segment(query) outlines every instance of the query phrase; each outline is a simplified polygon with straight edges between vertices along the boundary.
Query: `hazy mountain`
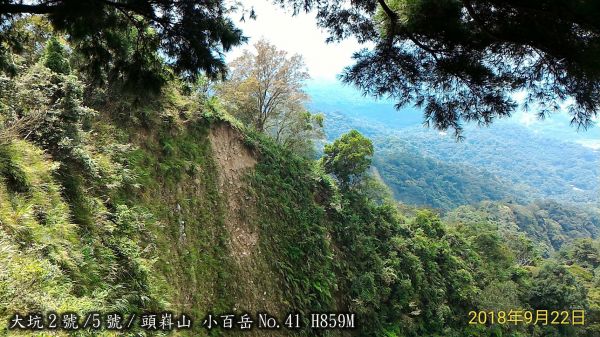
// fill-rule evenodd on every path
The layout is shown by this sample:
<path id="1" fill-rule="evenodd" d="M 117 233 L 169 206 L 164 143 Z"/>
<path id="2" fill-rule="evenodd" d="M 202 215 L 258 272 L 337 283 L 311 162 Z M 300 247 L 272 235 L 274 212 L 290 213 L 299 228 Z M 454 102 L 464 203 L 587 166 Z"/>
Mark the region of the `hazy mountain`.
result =
<path id="1" fill-rule="evenodd" d="M 390 100 L 377 100 L 363 96 L 353 88 L 330 83 L 310 83 L 307 90 L 312 97 L 311 110 L 323 112 L 326 116 L 326 132 L 329 139 L 333 139 L 353 128 L 372 138 L 377 148 L 375 164 L 385 182 L 389 185 L 398 199 L 407 203 L 437 207 L 447 209 L 460 205 L 486 200 L 510 199 L 523 201 L 544 198 L 580 203 L 597 202 L 600 190 L 600 152 L 595 147 L 600 140 L 600 129 L 596 126 L 582 133 L 569 126 L 568 115 L 559 113 L 543 121 L 527 119 L 525 113 L 519 113 L 511 119 L 499 121 L 490 127 L 465 126 L 465 141 L 457 142 L 451 134 L 421 127 L 422 115 L 416 109 L 395 110 Z"/>

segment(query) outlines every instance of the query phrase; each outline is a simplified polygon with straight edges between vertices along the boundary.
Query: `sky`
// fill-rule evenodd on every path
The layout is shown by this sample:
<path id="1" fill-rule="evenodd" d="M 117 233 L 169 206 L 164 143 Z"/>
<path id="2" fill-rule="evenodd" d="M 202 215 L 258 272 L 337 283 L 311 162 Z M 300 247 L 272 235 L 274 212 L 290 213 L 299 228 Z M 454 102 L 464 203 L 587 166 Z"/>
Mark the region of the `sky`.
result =
<path id="1" fill-rule="evenodd" d="M 251 48 L 252 44 L 263 37 L 281 49 L 292 54 L 296 53 L 303 56 L 312 80 L 336 81 L 336 75 L 340 73 L 344 67 L 352 64 L 352 54 L 361 49 L 361 45 L 354 39 L 348 39 L 340 43 L 325 43 L 328 33 L 317 26 L 314 14 L 302 13 L 296 16 L 292 16 L 291 11 L 272 4 L 269 0 L 244 0 L 243 5 L 248 9 L 253 6 L 257 15 L 256 21 L 247 19 L 243 22 L 235 22 L 243 31 L 245 36 L 249 37 L 248 43 L 234 49 L 226 55 L 228 61 L 240 55 L 243 50 Z"/>
<path id="2" fill-rule="evenodd" d="M 338 88 L 342 85 L 336 78 L 345 67 L 353 64 L 352 57 L 353 53 L 365 47 L 351 37 L 339 43 L 325 43 L 328 33 L 317 26 L 314 14 L 301 13 L 296 16 L 292 16 L 291 11 L 273 4 L 271 0 L 241 0 L 246 9 L 254 8 L 257 16 L 256 20 L 235 21 L 237 25 L 249 39 L 247 43 L 234 49 L 226 54 L 226 60 L 230 61 L 241 54 L 243 50 L 252 48 L 252 44 L 263 37 L 281 49 L 293 54 L 302 54 L 312 81 L 307 82 L 307 86 L 324 85 L 332 85 L 333 90 L 350 90 L 356 94 L 351 97 L 361 97 L 360 92 L 353 88 L 349 89 Z M 576 129 L 568 127 L 568 116 L 558 116 L 549 120 L 539 121 L 534 113 L 519 111 L 510 120 L 531 128 L 540 129 L 548 129 L 546 131 L 561 130 L 561 138 L 566 132 L 580 141 L 591 144 L 595 147 L 600 148 L 600 128 L 594 127 L 592 131 L 577 133 Z M 360 99 L 363 104 L 377 102 L 372 98 L 364 97 Z M 393 101 L 387 101 L 380 106 L 390 105 L 385 110 L 392 110 Z M 375 106 L 370 106 L 363 111 L 366 115 Z M 517 100 L 522 99 L 522 93 L 515 96 Z M 397 114 L 390 112 L 391 118 Z"/>

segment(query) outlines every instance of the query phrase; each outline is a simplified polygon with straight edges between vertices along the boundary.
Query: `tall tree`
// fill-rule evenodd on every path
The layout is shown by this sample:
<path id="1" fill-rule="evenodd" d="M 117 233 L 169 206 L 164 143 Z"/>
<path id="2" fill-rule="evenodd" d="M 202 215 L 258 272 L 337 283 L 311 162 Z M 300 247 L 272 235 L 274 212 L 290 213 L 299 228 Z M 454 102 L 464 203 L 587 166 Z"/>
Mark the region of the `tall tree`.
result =
<path id="1" fill-rule="evenodd" d="M 298 149 L 305 147 L 303 143 L 308 139 L 322 136 L 322 116 L 308 113 L 304 106 L 309 100 L 308 95 L 303 91 L 304 81 L 309 78 L 303 59 L 299 54 L 288 56 L 287 51 L 279 50 L 272 44 L 264 40 L 260 40 L 254 46 L 254 52 L 247 50 L 230 64 L 230 74 L 229 79 L 218 86 L 218 93 L 231 112 L 242 121 L 259 131 L 270 134 L 275 140 L 284 145 Z"/>
<path id="2" fill-rule="evenodd" d="M 70 65 L 68 60 L 68 56 L 64 46 L 61 44 L 57 38 L 53 36 L 47 43 L 44 58 L 44 65 L 48 68 L 57 73 L 62 74 L 68 74 L 70 71 Z"/>
<path id="3" fill-rule="evenodd" d="M 0 5 L 0 21 L 3 27 L 0 33 L 0 41 L 4 47 L 0 59 L 2 68 L 10 69 L 11 62 L 8 49 L 18 49 L 21 41 L 19 34 L 12 29 L 15 23 L 21 17 L 33 14 L 45 15 L 56 30 L 67 34 L 71 43 L 82 55 L 80 61 L 84 66 L 96 79 L 110 70 L 115 70 L 122 76 L 132 78 L 140 84 L 145 80 L 149 80 L 163 61 L 167 62 L 177 73 L 186 77 L 195 77 L 201 70 L 213 77 L 226 69 L 222 53 L 244 41 L 242 34 L 229 17 L 232 10 L 225 5 L 223 0 L 194 1 L 138 0 L 57 0 L 43 1 L 37 0 L 26 2 L 14 0 L 1 0 Z"/>
<path id="4" fill-rule="evenodd" d="M 510 116 L 519 106 L 513 95 L 524 90 L 527 94 L 526 107 L 532 105 L 541 117 L 560 108 L 567 101 L 573 124 L 585 128 L 591 125 L 600 105 L 600 2 L 593 0 L 377 0 L 355 0 L 349 5 L 345 0 L 276 0 L 282 4 L 289 4 L 296 12 L 316 10 L 319 25 L 328 29 L 332 41 L 354 36 L 361 42 L 373 43 L 375 48 L 362 50 L 354 55 L 356 63 L 344 71 L 343 79 L 360 87 L 366 93 L 378 96 L 390 96 L 396 99 L 398 108 L 411 103 L 424 108 L 426 124 L 442 129 L 453 129 L 460 135 L 462 121 L 474 121 L 486 125 L 501 117 Z"/>
<path id="5" fill-rule="evenodd" d="M 326 173 L 333 174 L 340 183 L 341 187 L 345 189 L 349 188 L 359 182 L 371 164 L 374 152 L 374 148 L 371 140 L 365 137 L 359 132 L 355 130 L 351 131 L 343 135 L 333 143 L 329 144 L 324 147 L 324 155 L 322 159 L 322 164 Z"/>

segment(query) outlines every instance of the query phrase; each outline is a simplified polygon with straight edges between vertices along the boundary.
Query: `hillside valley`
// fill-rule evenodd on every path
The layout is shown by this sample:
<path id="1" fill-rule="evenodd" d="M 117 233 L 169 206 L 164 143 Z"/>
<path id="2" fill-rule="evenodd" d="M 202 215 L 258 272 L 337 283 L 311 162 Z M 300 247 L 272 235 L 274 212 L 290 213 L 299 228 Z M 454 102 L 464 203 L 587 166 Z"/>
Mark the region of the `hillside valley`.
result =
<path id="1" fill-rule="evenodd" d="M 324 113 L 327 139 L 334 139 L 351 129 L 357 129 L 372 139 L 377 149 L 374 163 L 384 181 L 391 189 L 397 199 L 408 204 L 432 207 L 444 210 L 485 200 L 498 200 L 509 199 L 519 202 L 528 202 L 540 199 L 549 199 L 586 205 L 598 205 L 600 194 L 600 150 L 582 145 L 591 143 L 600 138 L 598 127 L 577 133 L 573 130 L 562 131 L 563 138 L 550 137 L 558 122 L 554 120 L 539 121 L 534 128 L 518 123 L 518 118 L 498 122 L 490 127 L 465 126 L 464 140 L 458 142 L 452 135 L 421 127 L 419 111 L 411 110 L 393 111 L 393 102 L 360 97 L 357 90 L 347 87 L 343 90 L 339 89 L 339 84 L 313 85 L 309 83 L 308 91 L 313 95 L 310 109 Z M 334 87 L 339 95 L 338 101 L 348 97 L 358 102 L 347 112 L 347 105 L 330 100 L 325 101 L 325 97 L 333 96 Z M 554 118 L 564 122 L 564 118 L 558 116 Z"/>
<path id="2" fill-rule="evenodd" d="M 169 44 L 155 37 L 165 31 L 145 25 L 146 16 L 130 16 L 120 2 L 94 2 L 103 10 L 91 17 L 105 26 L 93 27 L 78 19 L 69 26 L 50 21 L 74 17 L 23 15 L 6 27 L 19 46 L 2 52 L 0 75 L 0 336 L 157 336 L 464 337 L 597 337 L 600 332 L 600 215 L 598 195 L 600 153 L 593 146 L 593 137 L 561 141 L 513 123 L 499 123 L 488 129 L 465 127 L 465 141 L 457 143 L 451 135 L 419 127 L 422 115 L 403 120 L 386 103 L 376 104 L 347 90 L 328 95 L 325 82 L 320 90 L 302 89 L 308 75 L 299 56 L 290 56 L 264 39 L 227 65 L 227 78 L 209 72 L 225 65 L 214 50 L 171 40 L 185 62 L 202 61 L 210 70 L 195 73 L 161 54 Z M 539 324 L 469 323 L 473 313 L 507 313 L 511 310 L 585 312 L 585 324 Z M 213 3 L 165 2 L 181 12 L 192 11 L 197 30 L 216 29 L 223 39 L 243 38 L 229 21 L 196 21 L 208 13 L 202 8 Z M 159 313 L 191 318 L 190 328 L 152 327 L 142 317 Z M 38 328 L 18 317 L 43 316 L 45 324 L 54 313 L 62 315 L 61 328 Z M 325 328 L 314 324 L 313 313 L 333 315 L 336 326 Z M 111 328 L 106 321 L 115 314 L 130 319 L 131 325 Z M 260 327 L 259 314 L 271 315 L 280 327 Z M 98 327 L 83 324 L 94 313 L 107 323 Z M 353 325 L 339 326 L 339 314 L 354 316 Z M 241 328 L 242 316 L 254 320 L 252 329 Z M 298 317 L 291 325 L 286 317 Z"/>

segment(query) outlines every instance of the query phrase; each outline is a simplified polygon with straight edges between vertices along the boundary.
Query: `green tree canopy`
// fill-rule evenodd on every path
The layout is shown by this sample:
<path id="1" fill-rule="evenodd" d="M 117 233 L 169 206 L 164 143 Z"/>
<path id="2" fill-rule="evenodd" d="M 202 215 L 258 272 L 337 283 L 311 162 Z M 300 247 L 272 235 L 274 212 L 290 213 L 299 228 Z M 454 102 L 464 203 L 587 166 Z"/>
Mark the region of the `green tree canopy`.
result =
<path id="1" fill-rule="evenodd" d="M 57 73 L 62 74 L 66 74 L 70 73 L 70 67 L 68 59 L 68 55 L 66 51 L 64 46 L 59 42 L 57 38 L 53 36 L 47 43 L 44 58 L 44 65 L 48 68 Z"/>
<path id="2" fill-rule="evenodd" d="M 333 174 L 338 180 L 343 187 L 348 187 L 356 183 L 371 165 L 374 149 L 371 141 L 356 130 L 353 130 L 341 136 L 331 144 L 324 146 L 324 155 L 322 162 L 326 173 Z"/>
<path id="3" fill-rule="evenodd" d="M 554 262 L 549 262 L 543 266 L 538 275 L 533 278 L 533 285 L 529 293 L 530 298 L 529 302 L 534 309 L 557 310 L 575 308 L 584 308 L 587 306 L 586 297 L 586 291 L 582 286 L 578 284 L 575 277 L 565 267 Z"/>
<path id="4" fill-rule="evenodd" d="M 6 50 L 11 49 L 18 49 L 20 41 L 19 33 L 13 30 L 14 23 L 21 17 L 32 14 L 45 15 L 57 31 L 68 35 L 70 42 L 80 53 L 82 66 L 97 78 L 111 70 L 122 76 L 131 77 L 140 83 L 152 79 L 152 74 L 157 72 L 162 61 L 166 62 L 176 73 L 185 77 L 194 77 L 202 70 L 212 77 L 225 70 L 223 52 L 244 41 L 241 31 L 237 28 L 228 16 L 232 9 L 227 7 L 222 0 L 199 1 L 133 0 L 102 1 L 96 0 L 84 0 L 30 1 L 26 3 L 19 1 L 6 0 L 0 2 L 0 18 L 3 28 L 0 34 L 0 41 L 5 49 L 1 59 L 3 68 L 10 66 L 10 57 Z"/>
<path id="5" fill-rule="evenodd" d="M 572 1 L 565 0 L 356 0 L 349 7 L 343 0 L 277 0 L 282 4 L 289 4 L 296 12 L 316 10 L 319 25 L 330 30 L 330 40 L 340 40 L 354 35 L 360 42 L 374 43 L 374 48 L 361 50 L 355 56 L 356 63 L 345 71 L 343 79 L 360 87 L 366 93 L 378 96 L 390 96 L 396 99 L 398 108 L 412 103 L 424 109 L 426 123 L 440 129 L 454 129 L 459 137 L 462 121 L 473 121 L 486 125 L 493 122 L 496 118 L 510 116 L 518 107 L 513 94 L 523 91 L 527 93 L 525 107 L 532 105 L 541 117 L 560 108 L 561 103 L 568 102 L 573 124 L 584 128 L 590 125 L 600 106 L 600 2 L 593 0 Z"/>

